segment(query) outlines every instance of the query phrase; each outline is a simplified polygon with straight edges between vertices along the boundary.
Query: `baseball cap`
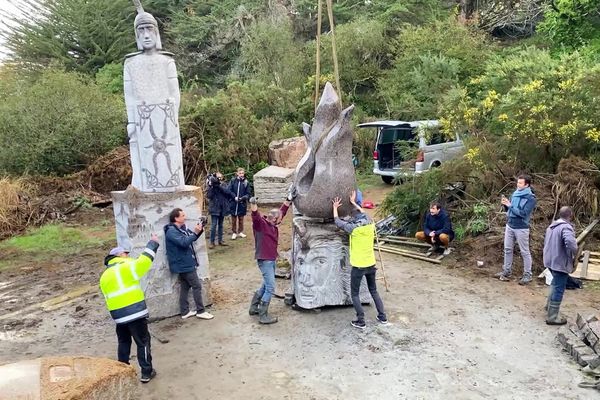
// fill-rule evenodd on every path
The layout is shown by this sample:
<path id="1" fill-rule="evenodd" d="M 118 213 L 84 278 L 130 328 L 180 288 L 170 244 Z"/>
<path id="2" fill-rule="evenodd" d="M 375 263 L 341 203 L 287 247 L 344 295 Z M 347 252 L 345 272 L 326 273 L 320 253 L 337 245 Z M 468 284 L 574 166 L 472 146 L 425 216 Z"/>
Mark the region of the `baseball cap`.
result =
<path id="1" fill-rule="evenodd" d="M 130 251 L 125 249 L 122 247 L 116 247 L 112 249 L 111 249 L 109 253 L 109 255 L 115 256 L 121 253 L 130 253 Z"/>

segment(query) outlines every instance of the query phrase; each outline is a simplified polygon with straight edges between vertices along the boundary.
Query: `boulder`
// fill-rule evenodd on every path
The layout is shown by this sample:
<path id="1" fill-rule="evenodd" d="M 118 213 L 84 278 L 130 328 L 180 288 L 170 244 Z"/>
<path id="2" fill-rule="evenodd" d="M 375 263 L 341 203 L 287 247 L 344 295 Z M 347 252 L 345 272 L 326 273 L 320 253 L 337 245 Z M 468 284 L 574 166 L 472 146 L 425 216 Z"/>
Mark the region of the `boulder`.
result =
<path id="1" fill-rule="evenodd" d="M 135 400 L 141 398 L 139 381 L 135 370 L 132 366 L 113 360 L 102 358 L 70 356 L 66 357 L 50 357 L 24 361 L 0 366 L 0 399 L 25 400 L 78 400 L 82 399 L 91 400 Z"/>
<path id="2" fill-rule="evenodd" d="M 254 175 L 254 193 L 260 205 L 266 204 L 273 205 L 280 205 L 285 199 L 290 186 L 293 182 L 294 170 L 275 166 L 270 166 L 261 170 Z"/>
<path id="3" fill-rule="evenodd" d="M 269 158 L 271 161 L 271 165 L 286 168 L 295 169 L 303 155 L 306 151 L 307 145 L 305 137 L 295 137 L 272 141 L 269 145 Z"/>

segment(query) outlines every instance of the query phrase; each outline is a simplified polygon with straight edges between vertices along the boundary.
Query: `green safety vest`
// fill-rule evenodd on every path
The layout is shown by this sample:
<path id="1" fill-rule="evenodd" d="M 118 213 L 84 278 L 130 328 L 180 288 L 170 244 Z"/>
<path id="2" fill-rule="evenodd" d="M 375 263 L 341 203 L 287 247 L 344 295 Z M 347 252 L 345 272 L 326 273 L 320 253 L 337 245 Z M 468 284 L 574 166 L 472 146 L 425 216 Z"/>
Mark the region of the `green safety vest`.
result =
<path id="1" fill-rule="evenodd" d="M 373 245 L 375 236 L 375 227 L 374 223 L 370 223 L 370 224 L 357 227 L 353 229 L 350 235 L 350 263 L 352 267 L 363 268 L 374 266 L 376 262 Z"/>
<path id="2" fill-rule="evenodd" d="M 145 302 L 145 297 L 139 280 L 150 270 L 153 260 L 154 252 L 146 248 L 143 253 L 137 259 L 118 257 L 112 259 L 100 279 L 100 287 L 105 299 L 107 307 L 111 315 L 117 324 L 127 323 L 139 319 L 144 318 L 148 316 L 148 312 Z M 145 254 L 150 251 L 152 254 Z"/>

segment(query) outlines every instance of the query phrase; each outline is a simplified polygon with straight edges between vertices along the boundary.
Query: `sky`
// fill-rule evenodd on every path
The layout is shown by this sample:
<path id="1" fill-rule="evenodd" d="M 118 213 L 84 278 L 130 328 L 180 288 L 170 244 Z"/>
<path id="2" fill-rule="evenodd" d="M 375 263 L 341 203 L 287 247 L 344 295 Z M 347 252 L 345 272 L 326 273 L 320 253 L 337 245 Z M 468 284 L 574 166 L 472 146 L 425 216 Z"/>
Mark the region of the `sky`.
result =
<path id="1" fill-rule="evenodd" d="M 14 15 L 17 11 L 14 5 L 20 2 L 22 0 L 0 0 L 0 16 L 2 15 L 9 14 Z M 6 49 L 4 46 L 4 39 L 0 36 L 0 64 L 6 57 Z M 0 20 L 0 24 L 4 25 L 7 21 Z"/>

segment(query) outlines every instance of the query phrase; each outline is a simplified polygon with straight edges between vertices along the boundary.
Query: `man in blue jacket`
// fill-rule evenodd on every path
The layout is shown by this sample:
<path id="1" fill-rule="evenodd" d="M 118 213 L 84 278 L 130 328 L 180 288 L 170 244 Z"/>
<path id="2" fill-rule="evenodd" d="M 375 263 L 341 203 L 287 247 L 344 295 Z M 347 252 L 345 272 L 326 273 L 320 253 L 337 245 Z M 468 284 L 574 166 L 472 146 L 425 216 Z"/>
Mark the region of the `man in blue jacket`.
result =
<path id="1" fill-rule="evenodd" d="M 546 231 L 543 255 L 544 266 L 551 271 L 553 278 L 548 298 L 546 323 L 549 325 L 563 325 L 567 323 L 566 319 L 559 316 L 560 307 L 569 275 L 573 271 L 574 261 L 578 247 L 573 227 L 570 222 L 573 216 L 572 208 L 564 206 L 559 210 L 559 218 L 550 225 Z"/>
<path id="2" fill-rule="evenodd" d="M 430 204 L 430 210 L 424 215 L 423 231 L 417 232 L 415 236 L 418 240 L 431 244 L 430 252 L 437 251 L 441 245 L 444 249 L 444 255 L 448 255 L 450 253 L 449 244 L 454 238 L 454 233 L 449 215 L 447 213 L 441 206 L 439 202 L 435 201 Z"/>
<path id="3" fill-rule="evenodd" d="M 495 275 L 502 281 L 509 281 L 512 274 L 513 253 L 515 241 L 518 243 L 524 266 L 523 276 L 519 282 L 520 285 L 525 285 L 531 282 L 532 278 L 532 259 L 529 247 L 529 232 L 530 218 L 536 204 L 536 198 L 530 187 L 531 179 L 530 175 L 519 175 L 517 181 L 517 188 L 510 200 L 503 196 L 500 201 L 507 213 L 507 224 L 505 228 L 504 247 L 504 259 L 503 270 Z"/>
<path id="4" fill-rule="evenodd" d="M 179 298 L 181 319 L 186 319 L 195 315 L 199 318 L 207 320 L 215 317 L 205 311 L 202 299 L 202 288 L 196 270 L 198 264 L 193 243 L 200 237 L 204 230 L 204 224 L 197 223 L 193 231 L 189 230 L 185 225 L 186 214 L 181 208 L 176 208 L 169 213 L 169 224 L 164 226 L 166 250 L 167 258 L 171 272 L 177 274 L 180 282 L 180 296 Z M 188 296 L 190 287 L 192 289 L 193 297 L 196 304 L 196 311 L 189 311 Z"/>
<path id="5" fill-rule="evenodd" d="M 227 184 L 225 184 L 223 175 L 219 172 L 210 175 L 207 179 L 207 197 L 209 201 L 209 213 L 211 216 L 210 243 L 209 248 L 215 248 L 215 240 L 218 240 L 218 244 L 221 246 L 227 246 L 223 240 L 223 226 L 225 216 L 230 213 L 230 202 L 235 200 L 235 195 L 228 189 Z"/>
<path id="6" fill-rule="evenodd" d="M 251 196 L 251 187 L 245 175 L 245 170 L 241 167 L 237 169 L 236 175 L 231 180 L 227 189 L 236 196 L 235 197 L 230 209 L 232 226 L 232 235 L 231 239 L 234 240 L 238 237 L 245 238 L 246 236 L 243 231 L 244 227 L 244 218 L 247 213 L 247 202 Z"/>

